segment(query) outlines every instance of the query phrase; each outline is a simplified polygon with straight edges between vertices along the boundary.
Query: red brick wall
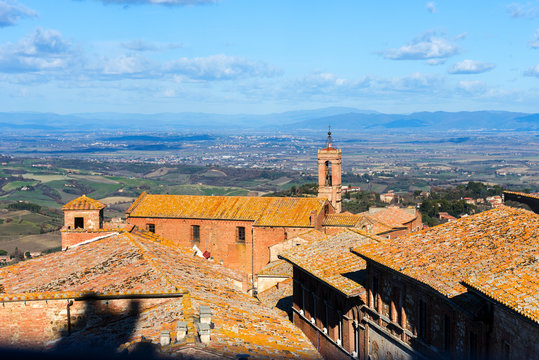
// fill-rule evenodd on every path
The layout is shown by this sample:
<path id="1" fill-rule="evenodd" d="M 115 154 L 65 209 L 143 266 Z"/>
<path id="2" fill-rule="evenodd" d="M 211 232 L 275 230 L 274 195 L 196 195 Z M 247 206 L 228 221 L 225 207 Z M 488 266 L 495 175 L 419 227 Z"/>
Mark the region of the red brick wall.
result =
<path id="1" fill-rule="evenodd" d="M 109 234 L 114 233 L 114 231 L 101 231 L 97 232 L 73 231 L 64 230 L 61 232 L 62 244 L 62 249 L 64 250 L 67 248 L 77 244 L 91 239 Z"/>
<path id="2" fill-rule="evenodd" d="M 58 339 L 67 331 L 67 309 L 68 299 L 50 300 L 4 302 L 0 309 L 0 347 L 9 347 L 41 350 L 47 348 L 55 346 L 47 343 Z M 104 316 L 110 316 L 110 314 L 126 314 L 131 301 L 138 301 L 142 309 L 168 300 L 166 299 L 153 299 L 135 300 L 118 299 L 114 300 L 105 300 L 93 301 L 92 306 L 93 311 L 89 312 L 89 301 L 74 301 L 70 309 L 70 320 L 73 332 L 79 330 L 88 324 L 102 322 Z"/>
<path id="3" fill-rule="evenodd" d="M 270 254 L 269 247 L 286 239 L 291 238 L 309 229 L 307 228 L 259 227 L 254 227 L 252 221 L 217 220 L 191 219 L 136 218 L 128 217 L 128 222 L 141 228 L 147 228 L 147 224 L 154 224 L 156 233 L 183 246 L 191 247 L 196 244 L 202 251 L 209 251 L 216 262 L 222 261 L 224 265 L 248 274 L 252 273 L 252 238 L 253 232 L 255 237 L 254 266 L 255 273 L 261 270 L 270 260 Z M 191 241 L 192 224 L 200 226 L 200 242 L 195 244 Z M 237 242 L 237 229 L 240 226 L 245 228 L 245 242 Z"/>
<path id="4" fill-rule="evenodd" d="M 75 217 L 84 217 L 84 229 L 92 231 L 98 231 L 102 226 L 102 220 L 100 216 L 100 210 L 64 210 L 64 225 L 66 228 L 73 229 L 75 228 Z"/>

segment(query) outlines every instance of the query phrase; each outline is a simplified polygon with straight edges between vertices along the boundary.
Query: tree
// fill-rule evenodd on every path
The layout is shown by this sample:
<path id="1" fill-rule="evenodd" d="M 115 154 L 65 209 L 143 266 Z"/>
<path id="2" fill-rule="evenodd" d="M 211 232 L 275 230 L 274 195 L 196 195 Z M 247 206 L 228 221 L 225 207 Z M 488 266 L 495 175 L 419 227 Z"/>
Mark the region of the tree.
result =
<path id="1" fill-rule="evenodd" d="M 8 254 L 9 253 L 5 250 L 0 249 L 0 256 L 4 256 Z"/>
<path id="2" fill-rule="evenodd" d="M 27 251 L 24 253 L 24 256 L 26 259 L 30 259 L 31 257 L 31 255 L 29 251 Z"/>

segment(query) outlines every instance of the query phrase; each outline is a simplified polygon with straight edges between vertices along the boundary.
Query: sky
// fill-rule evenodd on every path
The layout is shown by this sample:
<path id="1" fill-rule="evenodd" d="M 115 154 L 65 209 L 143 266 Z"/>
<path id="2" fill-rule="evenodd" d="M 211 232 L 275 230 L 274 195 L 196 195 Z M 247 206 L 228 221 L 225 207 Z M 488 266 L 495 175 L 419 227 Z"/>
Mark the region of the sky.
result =
<path id="1" fill-rule="evenodd" d="M 490 0 L 459 1 L 269 0 L 0 0 L 0 112 L 22 111 L 66 113 L 109 112 L 138 113 L 187 112 L 266 114 L 295 110 L 340 106 L 391 113 L 407 113 L 419 111 L 453 111 L 502 110 L 532 113 L 539 112 L 539 1 L 515 2 Z"/>

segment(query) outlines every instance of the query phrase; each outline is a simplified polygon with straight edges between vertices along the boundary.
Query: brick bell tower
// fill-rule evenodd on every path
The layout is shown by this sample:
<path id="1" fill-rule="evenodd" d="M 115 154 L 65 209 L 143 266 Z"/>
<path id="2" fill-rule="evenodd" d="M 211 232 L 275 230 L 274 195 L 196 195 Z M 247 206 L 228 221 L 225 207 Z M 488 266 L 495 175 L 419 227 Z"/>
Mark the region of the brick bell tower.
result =
<path id="1" fill-rule="evenodd" d="M 332 147 L 332 142 L 331 131 L 329 128 L 326 148 L 318 150 L 318 198 L 327 198 L 331 203 L 335 209 L 336 213 L 341 213 L 341 197 L 342 193 L 341 180 L 341 159 L 342 155 L 341 150 Z"/>

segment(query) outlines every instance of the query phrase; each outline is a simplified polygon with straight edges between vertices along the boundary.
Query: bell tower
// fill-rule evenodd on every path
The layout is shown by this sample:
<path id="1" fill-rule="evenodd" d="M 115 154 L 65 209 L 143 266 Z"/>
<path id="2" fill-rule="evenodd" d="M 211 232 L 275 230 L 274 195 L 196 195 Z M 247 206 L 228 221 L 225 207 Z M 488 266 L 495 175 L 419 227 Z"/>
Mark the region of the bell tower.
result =
<path id="1" fill-rule="evenodd" d="M 342 193 L 341 180 L 341 158 L 342 154 L 340 149 L 332 148 L 332 142 L 331 131 L 329 128 L 326 148 L 318 150 L 318 198 L 327 198 L 331 203 L 335 209 L 336 213 L 341 213 L 341 197 Z"/>

